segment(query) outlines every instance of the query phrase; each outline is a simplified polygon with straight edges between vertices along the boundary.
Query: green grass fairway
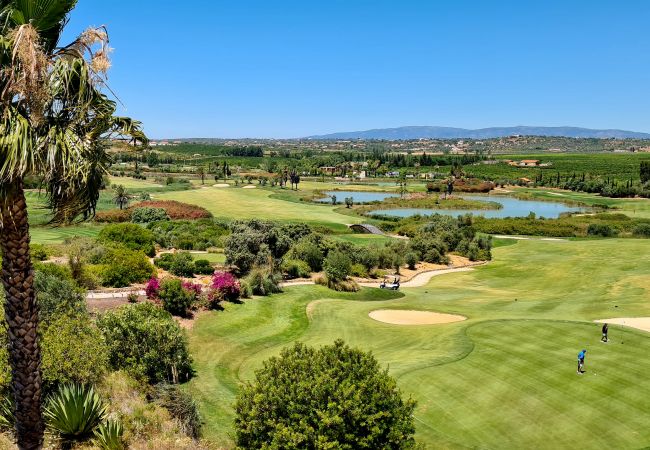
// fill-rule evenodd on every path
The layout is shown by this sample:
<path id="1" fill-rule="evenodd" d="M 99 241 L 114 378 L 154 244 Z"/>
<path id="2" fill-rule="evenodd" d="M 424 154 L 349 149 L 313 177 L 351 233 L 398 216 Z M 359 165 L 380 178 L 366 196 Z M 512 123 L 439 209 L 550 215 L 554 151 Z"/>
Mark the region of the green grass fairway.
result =
<path id="1" fill-rule="evenodd" d="M 650 407 L 650 334 L 614 326 L 610 327 L 611 344 L 600 344 L 600 325 L 591 322 L 597 318 L 650 316 L 650 241 L 627 239 L 557 242 L 532 240 L 495 248 L 494 261 L 473 271 L 435 277 L 426 287 L 405 289 L 402 298 L 388 298 L 385 291 L 367 289 L 357 294 L 339 294 L 319 286 L 299 286 L 287 288 L 285 293 L 266 298 L 256 298 L 239 305 L 227 305 L 225 312 L 209 312 L 197 320 L 190 339 L 198 376 L 188 386 L 198 401 L 206 423 L 205 436 L 220 445 L 231 446 L 233 403 L 239 382 L 250 379 L 262 362 L 296 339 L 316 346 L 329 343 L 338 338 L 366 350 L 372 350 L 383 365 L 388 365 L 404 391 L 419 402 L 416 410 L 417 438 L 429 448 L 596 448 L 640 449 L 650 444 L 650 427 L 646 426 Z M 377 322 L 367 317 L 370 311 L 385 308 L 430 310 L 466 315 L 467 321 L 444 325 L 398 326 Z M 585 375 L 576 375 L 576 354 L 583 348 L 589 349 Z"/>
<path id="2" fill-rule="evenodd" d="M 63 242 L 68 238 L 75 237 L 96 237 L 104 226 L 102 226 L 89 223 L 74 226 L 58 227 L 40 226 L 38 227 L 30 227 L 31 242 L 42 244 L 59 244 Z"/>
<path id="3" fill-rule="evenodd" d="M 272 220 L 302 222 L 313 224 L 333 226 L 336 230 L 345 231 L 345 224 L 362 222 L 361 218 L 347 216 L 334 212 L 335 207 L 330 205 L 320 205 L 308 202 L 303 203 L 286 201 L 271 197 L 274 191 L 259 188 L 251 189 L 246 189 L 238 187 L 223 188 L 205 187 L 206 188 L 179 192 L 168 192 L 155 195 L 156 200 L 175 200 L 201 206 L 207 209 L 217 217 L 233 219 L 240 219 L 263 218 Z"/>

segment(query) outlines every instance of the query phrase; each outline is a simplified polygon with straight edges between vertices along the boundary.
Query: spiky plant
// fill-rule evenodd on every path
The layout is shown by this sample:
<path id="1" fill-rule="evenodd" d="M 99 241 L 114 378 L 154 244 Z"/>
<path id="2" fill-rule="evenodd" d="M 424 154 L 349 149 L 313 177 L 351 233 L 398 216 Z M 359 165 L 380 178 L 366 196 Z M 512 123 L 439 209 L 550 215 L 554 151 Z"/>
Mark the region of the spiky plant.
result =
<path id="1" fill-rule="evenodd" d="M 113 187 L 114 194 L 113 198 L 113 202 L 122 210 L 126 206 L 127 206 L 131 198 L 126 189 L 123 185 L 117 185 Z"/>
<path id="2" fill-rule="evenodd" d="M 44 410 L 44 414 L 48 428 L 60 439 L 63 446 L 68 446 L 72 443 L 83 441 L 93 436 L 96 429 L 105 418 L 107 413 L 107 406 L 92 387 L 75 384 L 62 386 L 48 401 Z"/>
<path id="3" fill-rule="evenodd" d="M 99 425 L 94 432 L 94 438 L 92 442 L 95 446 L 103 450 L 123 450 L 125 447 L 123 439 L 123 426 L 118 420 L 109 420 Z"/>
<path id="4" fill-rule="evenodd" d="M 105 147 L 105 138 L 118 135 L 131 137 L 134 143 L 147 141 L 138 123 L 130 119 L 115 116 L 116 104 L 103 93 L 104 74 L 110 65 L 108 39 L 105 28 L 89 29 L 67 46 L 59 46 L 59 37 L 76 0 L 0 0 L 0 248 L 3 255 L 1 277 L 5 292 L 5 313 L 8 326 L 9 347 L 13 394 L 15 399 L 16 438 L 20 449 L 38 449 L 42 447 L 44 427 L 41 411 L 41 378 L 38 333 L 38 312 L 34 292 L 34 275 L 29 252 L 29 225 L 23 184 L 26 176 L 36 176 L 41 179 L 53 213 L 52 222 L 69 222 L 80 216 L 87 218 L 94 213 L 99 194 L 110 160 Z"/>

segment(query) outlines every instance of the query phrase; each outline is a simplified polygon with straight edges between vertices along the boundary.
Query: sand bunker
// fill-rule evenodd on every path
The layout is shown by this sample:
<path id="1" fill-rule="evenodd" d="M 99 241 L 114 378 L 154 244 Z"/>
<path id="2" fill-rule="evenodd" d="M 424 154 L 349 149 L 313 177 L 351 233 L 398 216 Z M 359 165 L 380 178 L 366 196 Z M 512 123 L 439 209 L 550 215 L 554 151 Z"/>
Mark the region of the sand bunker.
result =
<path id="1" fill-rule="evenodd" d="M 597 320 L 594 322 L 621 325 L 629 327 L 638 329 L 643 331 L 650 332 L 650 317 L 642 317 L 638 318 L 617 318 Z"/>
<path id="2" fill-rule="evenodd" d="M 422 325 L 443 324 L 463 321 L 467 319 L 464 316 L 432 312 L 428 311 L 404 310 L 376 310 L 369 313 L 369 317 L 377 321 L 391 324 L 402 325 Z"/>
<path id="3" fill-rule="evenodd" d="M 229 184 L 222 183 L 220 184 L 214 184 L 213 187 L 220 188 L 228 188 L 229 186 Z"/>
<path id="4" fill-rule="evenodd" d="M 254 189 L 257 187 L 253 185 L 246 185 L 248 186 L 244 186 L 243 189 Z"/>

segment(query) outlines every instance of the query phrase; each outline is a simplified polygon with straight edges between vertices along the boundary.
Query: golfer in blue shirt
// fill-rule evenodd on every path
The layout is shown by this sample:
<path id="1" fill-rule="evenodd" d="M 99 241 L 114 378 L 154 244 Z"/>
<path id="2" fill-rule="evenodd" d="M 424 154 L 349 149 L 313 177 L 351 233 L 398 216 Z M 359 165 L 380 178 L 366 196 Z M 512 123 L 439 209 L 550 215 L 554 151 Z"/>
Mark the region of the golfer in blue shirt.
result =
<path id="1" fill-rule="evenodd" d="M 587 351 L 588 350 L 584 349 L 578 354 L 578 368 L 577 373 L 582 374 L 584 373 L 584 361 Z"/>

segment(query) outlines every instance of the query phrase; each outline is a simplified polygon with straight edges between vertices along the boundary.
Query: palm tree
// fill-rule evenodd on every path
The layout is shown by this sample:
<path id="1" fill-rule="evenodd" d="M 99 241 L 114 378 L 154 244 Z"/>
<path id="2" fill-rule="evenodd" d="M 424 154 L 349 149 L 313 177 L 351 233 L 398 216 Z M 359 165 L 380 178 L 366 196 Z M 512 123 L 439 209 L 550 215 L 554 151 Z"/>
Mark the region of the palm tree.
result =
<path id="1" fill-rule="evenodd" d="M 42 181 L 55 223 L 70 222 L 80 216 L 87 218 L 94 214 L 104 176 L 111 161 L 106 151 L 105 138 L 130 137 L 134 144 L 147 142 L 139 123 L 127 118 L 115 117 L 116 105 L 102 91 L 104 80 L 103 75 L 110 65 L 108 58 L 108 38 L 104 29 L 89 29 L 69 45 L 62 47 L 58 44 L 59 37 L 76 0 L 0 0 L 0 248 L 3 253 L 1 278 L 5 292 L 5 304 L 13 393 L 15 401 L 16 438 L 19 449 L 41 449 L 43 442 L 43 422 L 41 408 L 41 377 L 38 332 L 38 312 L 33 285 L 34 275 L 29 253 L 30 247 L 29 224 L 23 183 L 26 176 L 38 176 Z"/>
<path id="2" fill-rule="evenodd" d="M 121 210 L 126 206 L 127 206 L 131 198 L 126 189 L 123 185 L 117 185 L 113 187 L 114 194 L 113 201 Z"/>

